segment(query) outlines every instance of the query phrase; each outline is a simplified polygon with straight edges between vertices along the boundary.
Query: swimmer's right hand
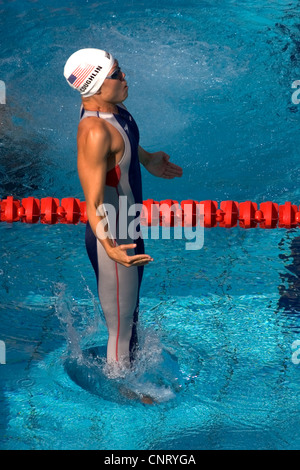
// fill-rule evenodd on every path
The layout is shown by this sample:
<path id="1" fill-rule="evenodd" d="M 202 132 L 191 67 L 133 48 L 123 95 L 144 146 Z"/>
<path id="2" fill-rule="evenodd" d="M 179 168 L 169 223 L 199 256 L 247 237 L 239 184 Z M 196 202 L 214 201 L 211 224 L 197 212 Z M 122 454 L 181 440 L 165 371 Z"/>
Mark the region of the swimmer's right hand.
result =
<path id="1" fill-rule="evenodd" d="M 129 245 L 123 244 L 125 245 L 118 245 L 110 248 L 107 252 L 108 256 L 113 260 L 117 262 L 126 267 L 147 265 L 148 263 L 153 261 L 152 257 L 146 254 L 143 254 L 130 256 L 127 254 L 127 250 L 136 248 L 136 244 L 127 244 Z"/>

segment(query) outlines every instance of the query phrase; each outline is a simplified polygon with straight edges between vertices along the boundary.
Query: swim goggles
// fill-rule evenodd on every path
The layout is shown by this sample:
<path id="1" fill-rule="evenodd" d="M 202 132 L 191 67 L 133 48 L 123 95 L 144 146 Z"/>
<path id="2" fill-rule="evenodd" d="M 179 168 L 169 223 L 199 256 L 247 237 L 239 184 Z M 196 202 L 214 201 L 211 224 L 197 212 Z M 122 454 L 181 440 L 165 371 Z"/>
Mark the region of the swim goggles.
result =
<path id="1" fill-rule="evenodd" d="M 117 80 L 119 79 L 121 82 L 123 79 L 123 74 L 120 67 L 117 67 L 115 71 L 110 75 L 106 76 L 106 79 L 110 79 Z"/>

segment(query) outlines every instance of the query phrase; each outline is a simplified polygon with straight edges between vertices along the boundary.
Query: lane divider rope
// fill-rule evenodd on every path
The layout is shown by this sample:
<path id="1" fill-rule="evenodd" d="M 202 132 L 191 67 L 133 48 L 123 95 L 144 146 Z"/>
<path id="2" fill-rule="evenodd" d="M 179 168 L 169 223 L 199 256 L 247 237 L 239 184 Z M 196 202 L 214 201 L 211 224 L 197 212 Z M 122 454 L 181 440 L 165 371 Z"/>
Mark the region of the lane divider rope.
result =
<path id="1" fill-rule="evenodd" d="M 258 204 L 250 201 L 241 202 L 231 201 L 222 201 L 219 206 L 217 201 L 208 200 L 204 201 L 184 200 L 180 202 L 170 199 L 159 201 L 148 199 L 143 202 L 143 209 L 140 215 L 140 223 L 145 226 L 158 225 L 171 227 L 176 226 L 192 226 L 200 225 L 207 228 L 218 227 L 230 228 L 238 226 L 246 229 L 259 227 L 265 229 L 284 228 L 288 229 L 300 226 L 300 207 L 289 202 L 280 205 L 269 201 Z M 9 223 L 20 222 L 30 224 L 40 223 L 45 224 L 78 224 L 87 222 L 86 202 L 73 197 L 64 198 L 60 200 L 56 198 L 50 197 L 39 199 L 32 197 L 28 197 L 21 200 L 16 199 L 12 196 L 0 200 L 0 221 Z"/>

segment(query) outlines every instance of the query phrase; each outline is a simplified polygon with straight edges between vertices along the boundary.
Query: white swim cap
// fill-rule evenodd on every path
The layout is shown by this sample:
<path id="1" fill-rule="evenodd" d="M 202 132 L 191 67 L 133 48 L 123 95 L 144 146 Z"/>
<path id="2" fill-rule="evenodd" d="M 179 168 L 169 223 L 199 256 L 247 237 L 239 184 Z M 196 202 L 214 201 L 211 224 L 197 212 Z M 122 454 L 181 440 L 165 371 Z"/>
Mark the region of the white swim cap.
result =
<path id="1" fill-rule="evenodd" d="M 71 55 L 67 61 L 64 68 L 64 75 L 69 85 L 74 89 L 78 90 L 83 97 L 89 97 L 93 95 L 98 91 L 115 62 L 115 59 L 107 52 L 103 50 L 91 48 L 79 50 Z"/>

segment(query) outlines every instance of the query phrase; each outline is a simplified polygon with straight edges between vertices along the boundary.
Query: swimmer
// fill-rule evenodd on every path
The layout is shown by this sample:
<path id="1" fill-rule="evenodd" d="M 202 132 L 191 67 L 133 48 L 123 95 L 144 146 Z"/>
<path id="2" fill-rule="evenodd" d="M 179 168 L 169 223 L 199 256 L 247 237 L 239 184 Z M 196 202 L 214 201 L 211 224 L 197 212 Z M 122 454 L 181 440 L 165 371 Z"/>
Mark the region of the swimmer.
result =
<path id="1" fill-rule="evenodd" d="M 107 361 L 109 365 L 128 368 L 133 361 L 138 348 L 137 327 L 139 307 L 139 296 L 144 267 L 153 261 L 152 256 L 145 254 L 142 236 L 131 237 L 125 229 L 126 237 L 120 235 L 119 225 L 123 223 L 119 217 L 120 207 L 119 202 L 126 203 L 128 209 L 132 204 L 143 204 L 141 171 L 140 164 L 154 176 L 169 179 L 182 176 L 182 168 L 170 162 L 170 156 L 163 152 L 149 153 L 139 145 L 139 132 L 136 122 L 123 104 L 128 95 L 128 84 L 117 60 L 108 52 L 92 48 L 80 50 L 71 55 L 65 64 L 64 75 L 69 85 L 80 92 L 82 101 L 77 138 L 78 157 L 77 162 L 78 173 L 85 198 L 88 221 L 86 227 L 86 247 L 89 258 L 95 272 L 100 303 L 104 314 L 108 330 Z M 128 216 L 126 230 L 132 220 L 137 218 Z M 115 211 L 108 211 L 107 207 L 113 207 Z"/>

